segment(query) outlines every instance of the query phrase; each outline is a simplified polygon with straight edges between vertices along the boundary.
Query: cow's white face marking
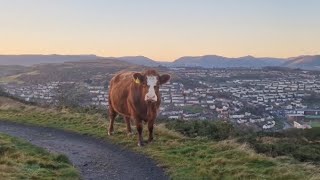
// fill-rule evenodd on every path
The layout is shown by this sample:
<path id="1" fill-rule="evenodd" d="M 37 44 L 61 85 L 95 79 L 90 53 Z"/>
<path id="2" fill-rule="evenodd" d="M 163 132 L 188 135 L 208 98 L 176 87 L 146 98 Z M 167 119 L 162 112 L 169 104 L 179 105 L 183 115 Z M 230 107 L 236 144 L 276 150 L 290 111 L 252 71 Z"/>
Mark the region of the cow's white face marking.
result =
<path id="1" fill-rule="evenodd" d="M 157 96 L 155 92 L 155 87 L 157 84 L 158 80 L 156 76 L 147 76 L 147 80 L 148 90 L 147 94 L 145 96 L 145 101 L 157 101 Z"/>

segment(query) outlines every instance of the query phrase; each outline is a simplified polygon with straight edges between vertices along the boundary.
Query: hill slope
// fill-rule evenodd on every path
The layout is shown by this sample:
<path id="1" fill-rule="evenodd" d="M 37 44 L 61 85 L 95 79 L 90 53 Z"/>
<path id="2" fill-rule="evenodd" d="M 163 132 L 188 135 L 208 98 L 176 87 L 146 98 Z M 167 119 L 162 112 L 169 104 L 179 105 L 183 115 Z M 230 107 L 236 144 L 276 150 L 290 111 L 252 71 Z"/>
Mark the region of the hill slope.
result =
<path id="1" fill-rule="evenodd" d="M 0 134 L 0 175 L 1 179 L 65 179 L 76 180 L 80 178 L 78 172 L 70 163 L 67 158 L 63 155 L 54 154 L 50 154 L 42 148 L 36 147 L 26 142 L 19 139 L 8 136 L 9 135 Z"/>
<path id="2" fill-rule="evenodd" d="M 24 139 L 28 139 L 31 143 L 54 152 L 64 153 L 70 159 L 72 163 L 81 173 L 82 179 L 104 179 L 107 177 L 113 179 L 154 179 L 165 180 L 169 179 L 165 175 L 163 170 L 155 165 L 155 163 L 149 159 L 141 155 L 124 150 L 113 144 L 97 140 L 97 139 L 77 134 L 51 128 L 47 128 L 3 121 L 0 121 L 0 131 L 10 135 Z"/>
<path id="3" fill-rule="evenodd" d="M 149 58 L 142 56 L 128 56 L 124 57 L 119 57 L 114 59 L 119 59 L 119 60 L 128 62 L 134 64 L 153 67 L 160 65 L 159 63 Z"/>
<path id="4" fill-rule="evenodd" d="M 37 64 L 54 63 L 58 63 L 69 62 L 85 60 L 93 60 L 102 58 L 95 55 L 0 55 L 0 65 L 16 65 L 29 66 Z"/>
<path id="5" fill-rule="evenodd" d="M 182 57 L 174 61 L 173 64 L 179 66 L 185 66 L 189 67 L 196 66 L 207 68 L 217 67 L 218 68 L 242 67 L 251 67 L 256 68 L 268 66 L 278 66 L 282 64 L 283 64 L 284 60 L 283 59 L 273 58 L 256 58 L 252 56 L 248 56 L 236 58 L 229 58 L 220 56 L 212 55 L 205 55 L 207 56 L 186 57 Z"/>
<path id="6" fill-rule="evenodd" d="M 94 78 L 95 79 L 100 79 L 100 81 L 104 81 L 109 80 L 112 74 L 121 70 L 139 70 L 143 69 L 143 67 L 126 62 L 115 59 L 100 58 L 95 60 L 86 60 L 70 62 L 61 63 L 45 64 L 34 65 L 28 69 L 31 72 L 36 72 L 38 73 L 26 73 L 16 74 L 17 78 L 14 80 L 18 81 L 27 82 L 31 84 L 36 83 L 44 83 L 54 81 L 65 81 L 82 82 L 85 80 Z M 9 76 L 7 77 L 1 78 L 5 80 L 12 78 Z"/>
<path id="7" fill-rule="evenodd" d="M 181 66 L 188 67 L 218 68 L 234 68 L 238 67 L 249 68 L 258 68 L 271 66 L 276 67 L 282 66 L 283 67 L 297 68 L 308 69 L 320 69 L 320 55 L 310 56 L 302 56 L 290 58 L 281 58 L 263 57 L 243 56 L 245 57 L 232 58 L 214 55 L 196 56 L 187 56 L 179 58 L 172 62 L 159 62 L 143 56 L 138 56 L 112 57 L 106 58 L 93 55 L 0 55 L 0 65 L 17 65 L 30 66 L 38 64 L 48 64 L 72 62 L 78 62 L 83 61 L 88 63 L 92 61 L 92 62 L 103 61 L 103 60 L 114 61 L 113 65 L 122 64 L 127 61 L 128 65 L 138 65 L 148 67 L 156 67 L 160 65 L 164 66 L 173 67 Z"/>
<path id="8" fill-rule="evenodd" d="M 231 139 L 222 141 L 213 141 L 203 138 L 188 138 L 176 132 L 167 129 L 161 124 L 156 125 L 155 130 L 155 141 L 143 148 L 136 147 L 136 137 L 129 137 L 124 133 L 126 128 L 124 123 L 116 123 L 116 134 L 106 139 L 138 152 L 148 155 L 157 161 L 161 166 L 165 167 L 170 176 L 174 179 L 185 179 L 191 177 L 197 179 L 317 179 L 320 175 L 320 167 L 297 162 L 287 157 L 282 157 L 281 159 L 268 157 L 260 154 L 256 154 L 251 148 L 244 144 L 240 144 Z M 0 100 L 0 116 L 11 121 L 17 122 L 21 122 L 43 126 L 59 128 L 105 139 L 106 137 L 106 129 L 107 125 L 104 118 L 99 114 L 91 114 L 77 113 L 66 110 L 61 111 L 50 109 L 45 109 L 37 107 L 24 105 L 5 98 Z M 146 130 L 143 137 L 147 138 Z"/>
<path id="9" fill-rule="evenodd" d="M 320 69 L 320 55 L 316 55 L 314 56 L 301 56 L 292 58 L 284 64 L 284 66 L 297 68 L 308 69 Z"/>

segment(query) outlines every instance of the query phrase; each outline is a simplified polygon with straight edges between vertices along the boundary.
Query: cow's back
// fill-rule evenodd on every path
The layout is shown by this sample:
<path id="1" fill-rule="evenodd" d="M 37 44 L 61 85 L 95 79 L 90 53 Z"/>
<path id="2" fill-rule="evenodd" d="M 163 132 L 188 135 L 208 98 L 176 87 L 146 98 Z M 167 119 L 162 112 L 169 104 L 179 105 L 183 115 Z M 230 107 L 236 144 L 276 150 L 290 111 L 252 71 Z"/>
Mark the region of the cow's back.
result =
<path id="1" fill-rule="evenodd" d="M 124 72 L 126 73 L 122 73 L 118 74 L 112 78 L 110 82 L 109 97 L 109 102 L 112 107 L 116 112 L 126 116 L 130 116 L 129 112 L 128 107 L 127 101 L 129 93 L 131 83 L 133 82 L 132 78 L 133 72 Z"/>

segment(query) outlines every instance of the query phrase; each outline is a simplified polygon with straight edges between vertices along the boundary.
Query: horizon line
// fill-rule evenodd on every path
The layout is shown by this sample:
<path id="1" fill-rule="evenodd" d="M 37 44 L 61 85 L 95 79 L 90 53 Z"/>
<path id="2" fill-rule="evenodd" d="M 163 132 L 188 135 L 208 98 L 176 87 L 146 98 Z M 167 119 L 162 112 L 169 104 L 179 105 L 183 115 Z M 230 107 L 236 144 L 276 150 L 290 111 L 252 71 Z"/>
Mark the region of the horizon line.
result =
<path id="1" fill-rule="evenodd" d="M 55 56 L 53 55 L 62 56 L 94 56 L 102 58 L 113 58 L 118 59 L 116 58 L 133 57 L 142 57 L 147 58 L 154 61 L 159 62 L 173 62 L 178 59 L 180 58 L 187 57 L 192 57 L 197 58 L 195 57 L 213 56 L 217 56 L 227 58 L 241 58 L 245 57 L 262 58 L 273 58 L 280 59 L 284 60 L 292 58 L 307 56 L 315 56 L 320 55 L 320 54 L 304 54 L 296 56 L 285 57 L 281 57 L 263 56 L 258 56 L 248 55 L 233 57 L 218 55 L 214 54 L 196 55 L 189 55 L 181 56 L 178 58 L 170 60 L 156 60 L 143 55 L 133 55 L 115 56 L 103 56 L 95 54 L 90 53 L 86 54 L 61 54 L 53 53 L 45 54 L 29 53 L 31 54 L 25 53 L 21 53 L 23 54 L 0 54 L 0 56 L 42 56 Z"/>

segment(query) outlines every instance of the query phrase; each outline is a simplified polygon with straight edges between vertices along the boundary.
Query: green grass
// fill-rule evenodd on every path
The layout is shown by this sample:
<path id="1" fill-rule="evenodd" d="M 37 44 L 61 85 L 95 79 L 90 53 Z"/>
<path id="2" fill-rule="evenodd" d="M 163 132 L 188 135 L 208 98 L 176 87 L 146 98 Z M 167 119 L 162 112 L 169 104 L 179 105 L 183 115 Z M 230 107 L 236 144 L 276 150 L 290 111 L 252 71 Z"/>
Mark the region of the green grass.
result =
<path id="1" fill-rule="evenodd" d="M 125 132 L 125 125 L 119 121 L 115 125 L 115 134 L 112 136 L 107 136 L 106 130 L 108 124 L 107 120 L 99 114 L 87 114 L 70 112 L 66 110 L 58 111 L 23 105 L 19 103 L 14 104 L 10 103 L 2 103 L 2 109 L 0 100 L 0 118 L 22 123 L 34 124 L 42 126 L 54 127 L 109 140 L 131 150 L 144 154 L 154 159 L 160 166 L 164 167 L 167 172 L 172 179 L 319 179 L 320 175 L 320 167 L 313 165 L 303 164 L 286 157 L 276 158 L 272 158 L 257 154 L 247 145 L 238 143 L 234 140 L 214 141 L 208 139 L 195 137 L 196 138 L 188 138 L 176 132 L 169 130 L 162 124 L 155 125 L 155 141 L 142 148 L 137 146 L 136 136 L 128 137 Z M 147 139 L 145 130 L 145 139 Z"/>
<path id="2" fill-rule="evenodd" d="M 219 141 L 229 139 L 237 139 L 237 142 L 249 144 L 257 153 L 262 153 L 271 157 L 288 156 L 293 158 L 301 162 L 308 162 L 320 165 L 320 128 L 314 128 L 302 130 L 303 129 L 289 129 L 284 131 L 274 132 L 253 132 L 248 129 L 234 127 L 230 122 L 218 121 L 189 121 L 177 120 L 175 121 L 170 121 L 166 123 L 166 127 L 172 130 L 179 132 L 188 137 L 204 137 L 213 140 Z"/>
<path id="3" fill-rule="evenodd" d="M 32 145 L 19 139 L 8 136 L 9 135 L 0 134 L 0 179 L 65 179 L 80 179 L 78 171 L 71 165 L 67 157 L 63 155 L 55 154 L 51 154 L 41 148 Z"/>
<path id="4" fill-rule="evenodd" d="M 315 121 L 311 122 L 311 127 L 320 127 L 320 122 L 318 121 Z"/>

